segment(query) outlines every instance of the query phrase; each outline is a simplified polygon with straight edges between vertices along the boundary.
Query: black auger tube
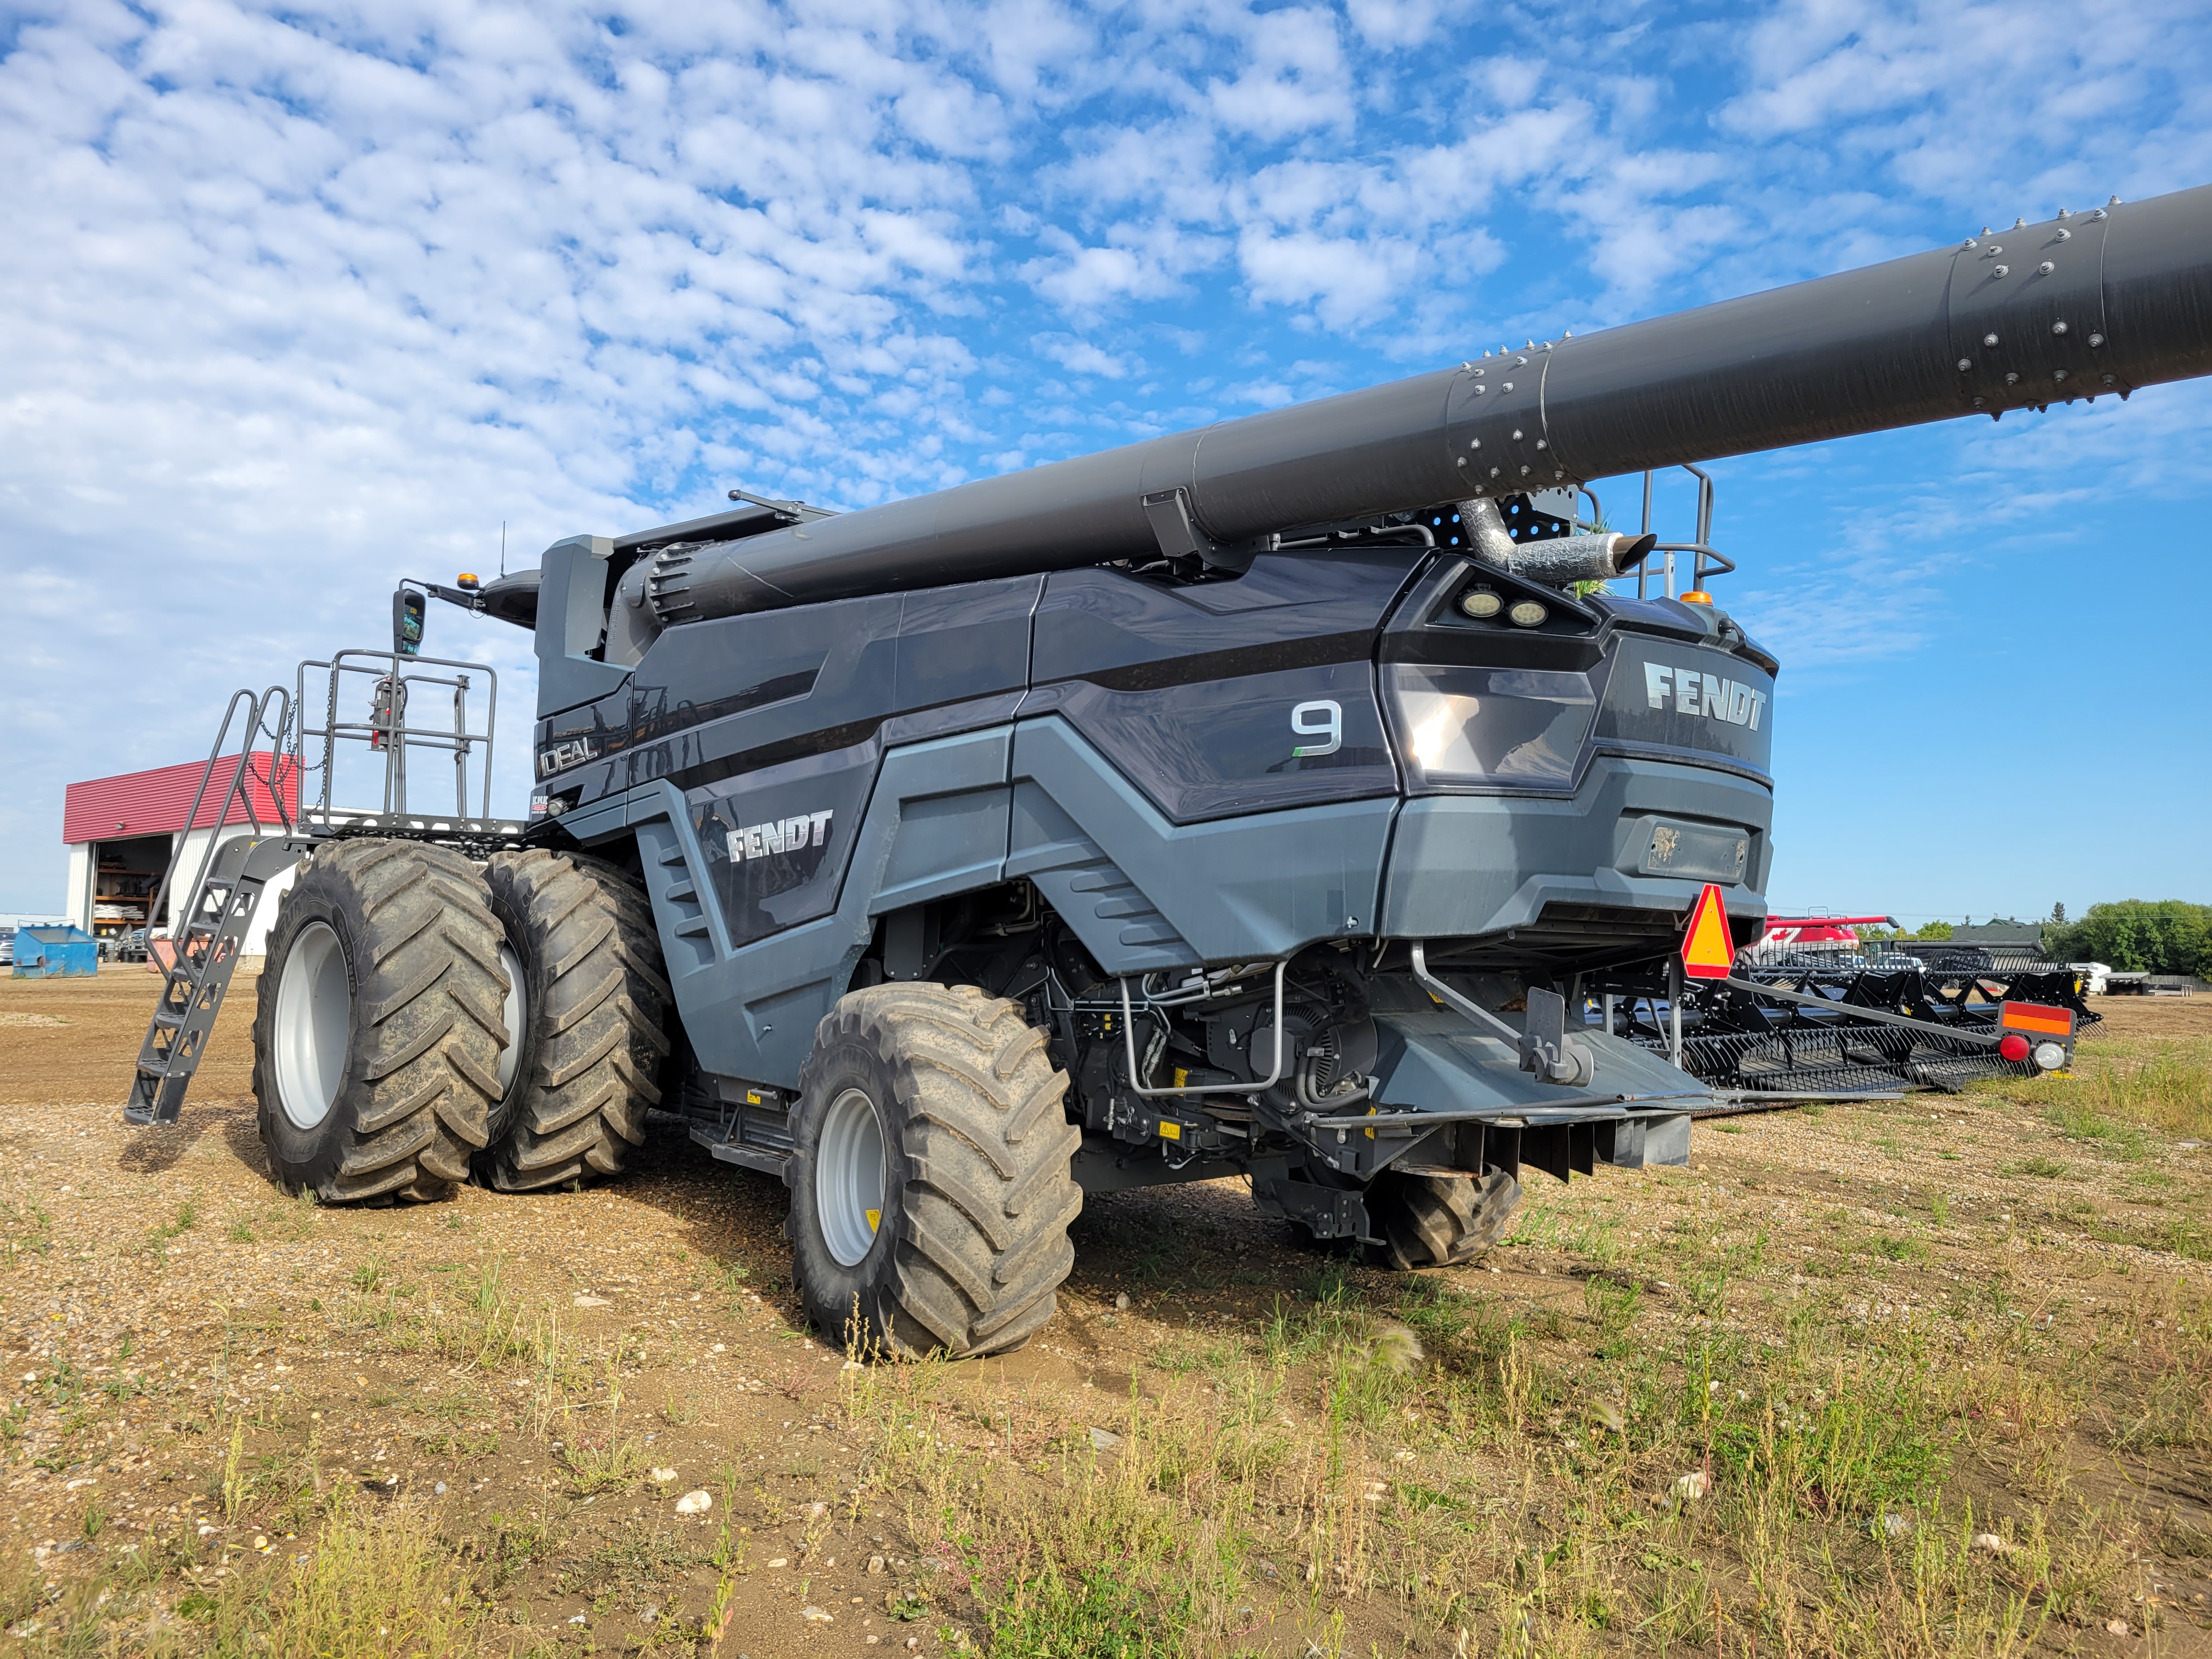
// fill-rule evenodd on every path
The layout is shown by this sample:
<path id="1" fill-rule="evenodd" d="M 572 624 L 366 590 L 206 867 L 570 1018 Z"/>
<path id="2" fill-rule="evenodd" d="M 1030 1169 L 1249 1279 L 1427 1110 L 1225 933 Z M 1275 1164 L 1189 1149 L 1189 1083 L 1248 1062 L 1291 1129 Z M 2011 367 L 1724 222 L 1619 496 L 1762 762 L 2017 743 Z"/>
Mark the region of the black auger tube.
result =
<path id="1" fill-rule="evenodd" d="M 1169 551 L 1232 556 L 1237 547 L 1285 530 L 1984 413 L 1991 415 L 2212 374 L 2212 185 L 2003 230 L 1950 247 L 1330 398 L 731 542 L 663 553 L 644 576 L 653 611 L 665 624 L 846 596 L 1065 568 Z"/>

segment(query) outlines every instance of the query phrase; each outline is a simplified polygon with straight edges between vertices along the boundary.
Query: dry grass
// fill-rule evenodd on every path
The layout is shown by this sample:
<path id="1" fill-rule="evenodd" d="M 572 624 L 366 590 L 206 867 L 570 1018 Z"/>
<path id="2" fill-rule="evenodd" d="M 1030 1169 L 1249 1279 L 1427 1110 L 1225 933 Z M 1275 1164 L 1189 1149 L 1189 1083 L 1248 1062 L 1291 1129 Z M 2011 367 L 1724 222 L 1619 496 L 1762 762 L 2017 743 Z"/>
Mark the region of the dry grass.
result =
<path id="1" fill-rule="evenodd" d="M 2063 1477 L 2040 1502 L 1981 1508 L 1971 1475 L 1994 1421 L 2021 1427 L 2015 1401 L 2032 1397 L 2039 1433 L 2064 1435 L 2080 1406 L 2050 1395 L 2044 1345 L 2019 1322 L 1967 1317 L 1973 1334 L 1860 1318 L 1844 1291 L 1799 1304 L 1766 1334 L 1747 1329 L 1735 1313 L 1763 1268 L 1759 1242 L 1700 1231 L 1669 1255 L 1696 1294 L 1679 1316 L 1644 1308 L 1632 1285 L 1589 1279 L 1584 1311 L 1559 1322 L 1499 1317 L 1485 1299 L 1425 1279 L 1365 1290 L 1329 1274 L 1302 1307 L 1216 1349 L 1206 1367 L 1071 1416 L 1067 1400 L 1023 1394 L 981 1413 L 939 1366 L 847 1372 L 846 1411 L 875 1437 L 866 1491 L 906 1504 L 908 1524 L 986 1608 L 993 1652 L 1012 1656 L 1283 1651 L 1287 1635 L 1340 1650 L 1348 1613 L 1386 1611 L 1398 1644 L 1489 1653 L 1710 1649 L 1719 1636 L 1836 1655 L 2025 1653 L 2055 1619 L 2074 1626 L 2131 1613 L 2125 1528 L 2083 1509 Z M 1387 1318 L 1419 1332 L 1425 1356 L 1411 1372 L 1378 1360 L 1372 1333 Z M 2209 1358 L 2198 1318 L 2179 1365 L 2194 1378 Z M 1975 1546 L 1994 1527 L 2004 1547 Z"/>
<path id="2" fill-rule="evenodd" d="M 2135 1019 L 2119 1032 L 2097 1026 L 2083 1039 L 2071 1071 L 2026 1082 L 2011 1079 L 1980 1085 L 1984 1091 L 2042 1109 L 2071 1133 L 2142 1152 L 2141 1129 L 2179 1138 L 2212 1139 L 2212 1006 L 2201 1012 L 2184 1003 L 2154 1030 L 2143 1030 Z M 2112 1009 L 2118 1000 L 2106 1000 L 2106 1009 Z M 2136 1012 L 2123 1008 L 2118 1018 Z"/>
<path id="3" fill-rule="evenodd" d="M 664 1123 L 632 1176 L 607 1190 L 383 1211 L 319 1210 L 276 1195 L 255 1165 L 249 1113 L 216 1092 L 167 1141 L 129 1135 L 64 1098 L 0 1111 L 0 1273 L 11 1392 L 0 1393 L 0 1628 L 33 1653 L 944 1654 L 1077 1659 L 1125 1655 L 2062 1654 L 2191 1651 L 2212 1619 L 2212 1151 L 2190 1152 L 2186 1064 L 2212 1032 L 2170 1008 L 2117 1011 L 2069 1083 L 1753 1117 L 1700 1129 L 1693 1167 L 1536 1186 L 1514 1238 L 1477 1267 L 1407 1278 L 1303 1249 L 1228 1184 L 1096 1199 L 1078 1224 L 1079 1262 L 1054 1325 L 1005 1361 L 874 1366 L 809 1343 L 782 1299 L 781 1188 L 707 1165 Z M 706 1517 L 673 1513 L 688 1489 L 713 1494 Z"/>
<path id="4" fill-rule="evenodd" d="M 481 1609 L 469 1571 L 437 1531 L 434 1515 L 411 1504 L 343 1498 L 329 1505 L 309 1536 L 270 1547 L 230 1565 L 223 1551 L 184 1534 L 137 1546 L 110 1571 L 57 1595 L 45 1592 L 34 1572 L 20 1577 L 0 1607 L 19 1642 L 58 1653 L 270 1655 L 281 1659 L 386 1659 L 403 1654 L 432 1659 L 477 1652 Z"/>

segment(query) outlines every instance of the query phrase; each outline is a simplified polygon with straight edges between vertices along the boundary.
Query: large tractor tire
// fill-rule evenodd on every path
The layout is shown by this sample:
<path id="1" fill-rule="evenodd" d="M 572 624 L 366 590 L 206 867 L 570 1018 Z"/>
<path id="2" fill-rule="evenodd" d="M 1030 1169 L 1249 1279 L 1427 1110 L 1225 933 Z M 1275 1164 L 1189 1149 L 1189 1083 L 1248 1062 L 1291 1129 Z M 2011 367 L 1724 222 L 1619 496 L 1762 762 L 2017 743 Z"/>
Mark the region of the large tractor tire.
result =
<path id="1" fill-rule="evenodd" d="M 828 1336 L 870 1355 L 913 1358 L 935 1351 L 959 1358 L 1012 1350 L 1051 1319 L 1074 1255 L 1067 1231 L 1082 1203 L 1071 1164 L 1081 1133 L 1064 1115 L 1068 1079 L 1052 1064 L 1044 1032 L 1029 1024 L 1018 1006 L 971 988 L 911 982 L 876 986 L 846 994 L 817 1028 L 793 1121 L 796 1149 L 787 1167 L 794 1281 L 808 1317 Z"/>
<path id="2" fill-rule="evenodd" d="M 1522 1197 L 1518 1182 L 1503 1169 L 1489 1169 L 1481 1176 L 1389 1172 L 1379 1175 L 1364 1196 L 1370 1223 L 1383 1241 L 1382 1254 L 1389 1265 L 1401 1271 L 1463 1264 L 1476 1258 L 1502 1240 Z"/>
<path id="3" fill-rule="evenodd" d="M 622 1172 L 632 1149 L 643 1142 L 647 1112 L 662 1099 L 659 1081 L 671 1045 L 664 1026 L 672 999 L 648 902 L 632 878 L 614 866 L 577 854 L 534 849 L 496 854 L 487 872 L 491 909 L 504 931 L 505 947 L 520 969 L 520 1006 L 514 1012 L 520 1038 L 493 1125 L 493 1145 L 483 1163 L 489 1184 L 507 1193 L 550 1188 Z"/>
<path id="4" fill-rule="evenodd" d="M 452 849 L 405 842 L 359 840 L 319 848 L 282 901 L 257 991 L 254 1083 L 261 1138 L 278 1182 L 332 1203 L 439 1199 L 467 1177 L 471 1156 L 488 1143 L 508 1033 L 502 1011 L 510 989 L 501 960 L 501 933 L 477 868 Z"/>

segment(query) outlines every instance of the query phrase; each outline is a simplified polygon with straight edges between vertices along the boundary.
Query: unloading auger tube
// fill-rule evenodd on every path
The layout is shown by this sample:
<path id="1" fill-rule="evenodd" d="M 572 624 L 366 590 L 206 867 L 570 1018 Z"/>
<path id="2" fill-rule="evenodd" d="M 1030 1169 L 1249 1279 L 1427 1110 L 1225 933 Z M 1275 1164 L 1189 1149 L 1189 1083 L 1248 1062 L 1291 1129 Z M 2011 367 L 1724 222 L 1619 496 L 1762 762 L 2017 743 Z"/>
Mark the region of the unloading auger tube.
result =
<path id="1" fill-rule="evenodd" d="M 704 548 L 672 549 L 631 568 L 625 592 L 661 626 L 842 597 L 1067 568 L 1167 553 L 1236 568 L 1281 532 L 1462 500 L 1504 497 L 1613 476 L 1964 416 L 2034 408 L 2212 374 L 2212 185 L 1967 238 L 1951 246 L 1600 332 L 1490 353 L 1455 368 Z"/>

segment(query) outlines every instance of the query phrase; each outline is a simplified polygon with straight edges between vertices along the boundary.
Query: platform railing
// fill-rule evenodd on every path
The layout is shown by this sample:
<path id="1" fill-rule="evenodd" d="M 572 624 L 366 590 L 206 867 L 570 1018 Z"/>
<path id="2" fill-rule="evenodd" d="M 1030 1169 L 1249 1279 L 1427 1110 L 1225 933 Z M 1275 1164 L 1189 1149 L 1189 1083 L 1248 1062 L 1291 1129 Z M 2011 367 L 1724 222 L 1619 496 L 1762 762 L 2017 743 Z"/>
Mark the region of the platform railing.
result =
<path id="1" fill-rule="evenodd" d="M 489 819 L 494 729 L 496 722 L 497 672 L 483 663 L 405 655 L 387 650 L 360 648 L 338 651 L 331 659 L 301 661 L 295 683 L 300 713 L 294 751 L 304 774 L 320 774 L 316 799 L 319 816 L 326 821 L 336 809 L 332 795 L 343 745 L 357 741 L 383 757 L 380 811 L 404 815 L 416 810 L 409 801 L 408 758 L 411 750 L 450 755 L 454 770 L 455 815 L 467 819 L 472 758 L 481 773 L 479 818 Z M 367 696 L 366 719 L 341 718 L 341 696 L 352 691 Z M 449 723 L 414 722 L 408 719 L 410 708 L 449 710 Z M 487 700 L 482 729 L 471 726 L 471 698 L 480 682 Z M 319 696 L 311 705 L 307 696 L 310 673 L 318 674 Z M 305 710 L 319 706 L 321 723 L 309 725 Z"/>

